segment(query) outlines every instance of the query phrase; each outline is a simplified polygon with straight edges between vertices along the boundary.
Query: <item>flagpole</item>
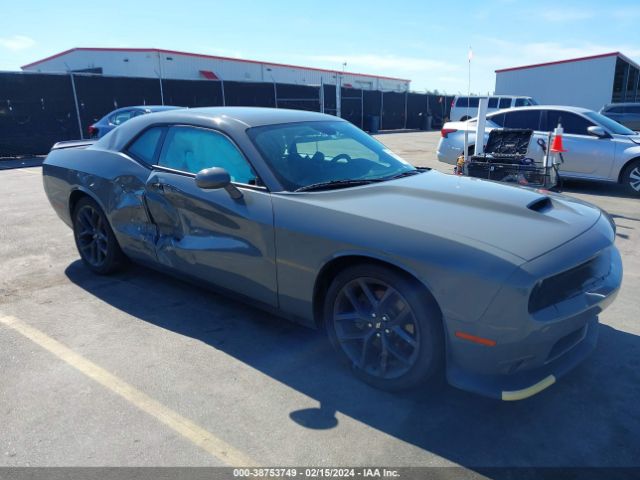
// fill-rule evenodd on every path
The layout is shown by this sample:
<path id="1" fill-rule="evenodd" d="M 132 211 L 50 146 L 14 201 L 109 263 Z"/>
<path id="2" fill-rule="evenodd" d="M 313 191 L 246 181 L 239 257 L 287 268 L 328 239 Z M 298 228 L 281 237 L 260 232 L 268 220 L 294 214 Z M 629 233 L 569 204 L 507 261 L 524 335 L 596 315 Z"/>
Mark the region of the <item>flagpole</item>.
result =
<path id="1" fill-rule="evenodd" d="M 470 118 L 470 95 L 471 73 L 471 66 L 472 50 L 470 45 L 468 55 L 468 82 L 467 109 L 466 116 Z M 468 162 L 468 128 L 464 128 L 463 156 L 464 160 Z"/>
<path id="2" fill-rule="evenodd" d="M 471 46 L 469 46 L 468 57 L 468 102 L 467 115 L 468 117 L 470 115 L 469 110 L 470 112 L 470 98 L 471 72 L 471 68 L 472 50 Z"/>

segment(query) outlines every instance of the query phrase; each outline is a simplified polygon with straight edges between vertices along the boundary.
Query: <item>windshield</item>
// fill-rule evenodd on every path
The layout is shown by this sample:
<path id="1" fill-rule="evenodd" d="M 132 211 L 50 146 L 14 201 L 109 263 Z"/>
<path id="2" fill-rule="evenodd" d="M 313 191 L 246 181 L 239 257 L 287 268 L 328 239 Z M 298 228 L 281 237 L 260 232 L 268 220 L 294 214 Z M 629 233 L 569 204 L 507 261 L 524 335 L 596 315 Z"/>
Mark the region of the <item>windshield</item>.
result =
<path id="1" fill-rule="evenodd" d="M 628 128 L 613 120 L 601 114 L 591 111 L 589 112 L 585 112 L 584 115 L 593 120 L 610 131 L 612 133 L 620 135 L 636 135 L 636 133 Z"/>
<path id="2" fill-rule="evenodd" d="M 248 130 L 248 134 L 274 173 L 286 189 L 292 191 L 324 182 L 367 181 L 381 180 L 417 170 L 412 166 L 373 138 L 350 123 L 341 121 L 323 121 L 319 122 L 303 122 L 255 127 Z"/>

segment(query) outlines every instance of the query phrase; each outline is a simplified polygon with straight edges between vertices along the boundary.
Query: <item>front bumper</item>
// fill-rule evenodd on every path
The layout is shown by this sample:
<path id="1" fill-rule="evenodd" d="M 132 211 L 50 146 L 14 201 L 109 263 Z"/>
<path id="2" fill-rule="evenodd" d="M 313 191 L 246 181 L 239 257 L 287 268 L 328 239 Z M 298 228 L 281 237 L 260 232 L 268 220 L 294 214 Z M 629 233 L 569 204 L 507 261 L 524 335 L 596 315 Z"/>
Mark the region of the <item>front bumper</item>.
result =
<path id="1" fill-rule="evenodd" d="M 552 385 L 560 378 L 577 366 L 594 350 L 597 342 L 599 324 L 597 316 L 593 316 L 584 323 L 584 336 L 565 353 L 553 361 L 531 370 L 526 370 L 511 374 L 493 375 L 475 373 L 464 369 L 455 364 L 450 362 L 447 369 L 447 378 L 450 384 L 459 388 L 493 398 L 509 401 L 525 399 L 538 393 Z"/>
<path id="2" fill-rule="evenodd" d="M 469 322 L 446 319 L 447 343 L 447 376 L 449 383 L 459 388 L 502 400 L 520 400 L 542 391 L 583 361 L 596 346 L 598 331 L 598 315 L 616 298 L 622 279 L 622 266 L 620 254 L 612 243 L 611 233 L 602 221 L 596 224 L 591 230 L 562 246 L 520 267 L 494 299 L 479 321 Z M 609 261 L 609 273 L 589 284 L 580 293 L 534 313 L 528 312 L 528 299 L 536 281 L 578 265 L 594 255 L 606 256 Z M 460 331 L 475 336 L 493 340 L 495 345 L 478 344 L 455 336 Z"/>

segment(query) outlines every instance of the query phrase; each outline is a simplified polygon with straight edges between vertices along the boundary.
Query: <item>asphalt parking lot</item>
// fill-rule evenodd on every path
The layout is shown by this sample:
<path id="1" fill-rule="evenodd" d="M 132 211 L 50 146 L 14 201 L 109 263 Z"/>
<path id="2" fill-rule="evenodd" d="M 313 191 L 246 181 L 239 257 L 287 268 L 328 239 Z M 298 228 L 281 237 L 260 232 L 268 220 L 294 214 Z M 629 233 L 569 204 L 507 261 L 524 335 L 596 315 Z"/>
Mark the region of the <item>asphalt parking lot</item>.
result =
<path id="1" fill-rule="evenodd" d="M 612 213 L 618 227 L 618 243 L 625 269 L 622 289 L 615 303 L 602 314 L 599 346 L 591 357 L 567 377 L 535 397 L 517 403 L 501 403 L 447 387 L 400 394 L 383 393 L 358 382 L 336 360 L 322 334 L 279 319 L 206 290 L 134 266 L 112 278 L 92 275 L 80 264 L 70 229 L 56 217 L 44 194 L 38 166 L 0 170 L 3 189 L 0 219 L 0 466 L 213 466 L 227 464 L 355 466 L 439 466 L 458 465 L 481 472 L 488 466 L 640 466 L 640 199 L 628 198 L 617 187 L 574 182 L 565 185 L 565 193 L 594 203 Z M 451 167 L 437 162 L 434 154 L 438 131 L 379 135 L 381 141 L 413 163 L 449 172 Z"/>

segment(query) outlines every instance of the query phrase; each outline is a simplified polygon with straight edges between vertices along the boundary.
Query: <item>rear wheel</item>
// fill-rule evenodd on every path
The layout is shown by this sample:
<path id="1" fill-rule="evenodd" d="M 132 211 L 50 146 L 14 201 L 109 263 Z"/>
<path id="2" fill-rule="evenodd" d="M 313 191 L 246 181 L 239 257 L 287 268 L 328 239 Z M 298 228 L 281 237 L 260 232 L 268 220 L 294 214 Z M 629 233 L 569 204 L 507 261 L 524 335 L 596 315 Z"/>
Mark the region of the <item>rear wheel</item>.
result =
<path id="1" fill-rule="evenodd" d="M 411 280 L 391 269 L 375 265 L 359 265 L 344 270 L 335 278 L 328 291 L 324 304 L 325 324 L 329 338 L 341 358 L 351 366 L 356 376 L 375 387 L 387 390 L 399 390 L 414 387 L 427 381 L 442 366 L 443 348 L 443 337 L 439 313 L 422 289 Z"/>
<path id="2" fill-rule="evenodd" d="M 626 190 L 630 193 L 636 195 L 640 196 L 640 160 L 636 160 L 627 165 L 622 174 L 621 182 Z"/>
<path id="3" fill-rule="evenodd" d="M 105 275 L 114 272 L 124 264 L 125 257 L 120 248 L 109 224 L 102 210 L 94 200 L 88 197 L 82 197 L 74 208 L 73 223 L 74 236 L 77 248 L 83 262 L 89 269 L 96 273 Z"/>

